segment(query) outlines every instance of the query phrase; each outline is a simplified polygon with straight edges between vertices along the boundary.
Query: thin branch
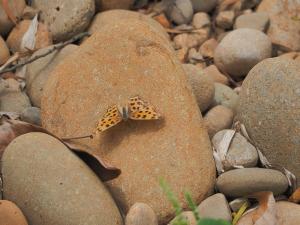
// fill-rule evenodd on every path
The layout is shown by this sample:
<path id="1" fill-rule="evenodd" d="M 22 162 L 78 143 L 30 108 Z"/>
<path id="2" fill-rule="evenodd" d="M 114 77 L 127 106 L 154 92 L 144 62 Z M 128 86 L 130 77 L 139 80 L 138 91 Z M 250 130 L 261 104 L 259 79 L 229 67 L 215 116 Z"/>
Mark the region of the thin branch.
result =
<path id="1" fill-rule="evenodd" d="M 88 32 L 84 32 L 75 36 L 69 40 L 67 41 L 56 44 L 50 49 L 44 53 L 39 55 L 34 56 L 36 57 L 30 58 L 30 59 L 6 69 L 0 70 L 0 75 L 4 73 L 13 71 L 16 69 L 21 67 L 25 65 L 33 62 L 40 58 L 44 57 L 48 55 L 57 50 L 61 49 L 67 45 L 68 45 L 81 39 L 87 36 L 91 36 L 90 35 Z"/>

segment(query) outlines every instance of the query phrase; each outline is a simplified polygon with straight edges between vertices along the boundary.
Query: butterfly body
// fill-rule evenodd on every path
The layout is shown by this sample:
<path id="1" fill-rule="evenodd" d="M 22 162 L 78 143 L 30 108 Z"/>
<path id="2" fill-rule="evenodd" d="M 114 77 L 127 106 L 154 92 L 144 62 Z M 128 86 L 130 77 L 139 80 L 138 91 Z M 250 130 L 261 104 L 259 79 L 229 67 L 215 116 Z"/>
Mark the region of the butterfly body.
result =
<path id="1" fill-rule="evenodd" d="M 129 100 L 128 104 L 124 106 L 114 105 L 108 108 L 106 113 L 103 116 L 101 120 L 99 120 L 97 127 L 97 132 L 102 132 L 114 126 L 122 121 L 127 121 L 128 119 L 135 120 L 156 120 L 161 118 L 160 114 L 154 109 L 154 107 L 147 102 L 143 101 L 139 96 L 135 96 Z"/>

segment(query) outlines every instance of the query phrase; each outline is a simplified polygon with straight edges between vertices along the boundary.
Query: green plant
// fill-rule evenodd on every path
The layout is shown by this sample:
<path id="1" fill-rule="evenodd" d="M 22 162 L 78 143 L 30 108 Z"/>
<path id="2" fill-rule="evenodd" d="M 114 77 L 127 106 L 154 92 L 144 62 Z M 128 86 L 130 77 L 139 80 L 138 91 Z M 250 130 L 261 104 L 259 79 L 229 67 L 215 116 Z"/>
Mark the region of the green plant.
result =
<path id="1" fill-rule="evenodd" d="M 182 213 L 183 211 L 177 198 L 173 192 L 172 191 L 169 185 L 162 179 L 160 179 L 160 185 L 166 195 L 168 199 L 171 203 L 175 210 L 176 218 L 172 223 L 172 225 L 189 225 L 187 219 L 183 218 Z M 189 207 L 192 211 L 196 220 L 197 224 L 198 225 L 232 225 L 228 221 L 217 219 L 204 218 L 200 218 L 200 216 L 198 212 L 196 204 L 193 201 L 191 195 L 187 192 L 185 192 L 184 195 Z"/>

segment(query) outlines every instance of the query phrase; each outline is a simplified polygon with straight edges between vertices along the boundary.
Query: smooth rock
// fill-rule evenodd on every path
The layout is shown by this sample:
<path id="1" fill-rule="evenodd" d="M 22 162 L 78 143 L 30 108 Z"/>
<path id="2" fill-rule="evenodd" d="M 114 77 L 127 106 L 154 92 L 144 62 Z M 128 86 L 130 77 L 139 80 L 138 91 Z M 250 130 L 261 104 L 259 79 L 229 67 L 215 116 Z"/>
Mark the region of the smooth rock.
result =
<path id="1" fill-rule="evenodd" d="M 191 48 L 196 47 L 204 43 L 209 37 L 209 33 L 208 29 L 198 29 L 200 30 L 196 30 L 195 33 L 185 33 L 177 35 L 174 37 L 175 49 L 187 47 L 185 48 Z"/>
<path id="2" fill-rule="evenodd" d="M 103 26 L 112 26 L 117 25 L 120 21 L 127 20 L 140 20 L 148 23 L 148 24 L 168 41 L 170 40 L 169 36 L 163 27 L 156 21 L 148 16 L 145 15 L 137 12 L 126 10 L 117 9 L 115 10 L 111 10 L 99 13 L 96 14 L 91 23 L 89 27 L 88 32 L 92 34 L 93 33 L 99 31 L 97 30 L 101 30 Z"/>
<path id="3" fill-rule="evenodd" d="M 63 62 L 63 59 L 67 56 L 73 53 L 79 46 L 71 44 L 66 46 L 62 49 L 58 51 L 54 51 L 54 52 L 31 63 L 27 65 L 26 78 L 26 90 L 29 97 L 33 105 L 39 107 L 41 106 L 41 98 L 44 86 L 50 75 L 53 69 L 58 65 Z M 31 57 L 42 54 L 46 52 L 54 46 L 50 46 L 49 47 L 36 51 Z"/>
<path id="4" fill-rule="evenodd" d="M 299 74 L 300 68 L 300 64 L 292 60 L 278 57 L 276 58 L 266 59 L 253 68 L 243 83 L 239 103 L 237 109 L 237 117 L 245 126 L 247 131 L 257 147 L 262 151 L 271 163 L 280 165 L 286 168 L 292 172 L 298 177 L 300 177 L 300 167 L 298 166 L 300 162 L 300 152 L 296 149 L 300 148 L 299 134 L 300 130 L 300 115 L 298 111 L 300 107 L 299 99 L 300 93 L 300 78 Z"/>
<path id="5" fill-rule="evenodd" d="M 0 35 L 4 37 L 9 33 L 14 26 L 14 24 L 8 17 L 4 10 L 2 5 L 2 1 L 1 0 L 0 7 Z M 8 3 L 10 9 L 13 15 L 14 15 L 18 18 L 22 17 L 22 13 L 26 5 L 26 4 L 25 0 L 9 0 Z"/>
<path id="6" fill-rule="evenodd" d="M 249 72 L 251 68 L 264 59 L 271 57 L 272 53 L 272 44 L 268 36 L 261 32 L 257 30 L 246 28 L 242 28 L 233 31 L 226 35 L 219 44 L 216 49 L 214 57 L 216 66 L 222 71 L 224 71 L 232 76 L 236 78 L 244 76 Z"/>
<path id="7" fill-rule="evenodd" d="M 10 33 L 6 41 L 7 44 L 9 48 L 13 53 L 18 52 L 24 51 L 27 49 L 21 49 L 21 45 L 22 39 L 24 35 L 27 31 L 31 23 L 31 20 L 22 20 Z M 38 24 L 38 29 L 36 34 L 36 38 L 35 47 L 37 49 L 46 47 L 52 44 L 52 35 L 49 31 L 47 26 L 41 23 Z"/>
<path id="8" fill-rule="evenodd" d="M 217 132 L 218 132 L 224 129 L 227 129 L 231 127 L 233 120 L 234 115 L 231 109 L 221 105 L 218 105 L 209 110 L 204 117 L 204 123 L 207 129 L 207 131 L 211 139 Z"/>
<path id="9" fill-rule="evenodd" d="M 212 78 L 214 82 L 220 83 L 225 85 L 229 85 L 229 81 L 227 77 L 221 73 L 215 65 L 211 65 L 207 67 L 202 71 L 206 74 Z"/>
<path id="10" fill-rule="evenodd" d="M 15 112 L 20 113 L 26 108 L 31 106 L 31 105 L 30 101 L 27 95 L 19 90 L 11 90 L 10 88 L 6 88 L 4 92 L 0 93 L 0 103 L 1 101 L 0 107 L 0 111 L 11 112 Z"/>
<path id="11" fill-rule="evenodd" d="M 132 6 L 135 1 L 133 0 L 95 0 L 96 10 L 97 11 L 101 11 L 117 9 L 128 9 Z"/>
<path id="12" fill-rule="evenodd" d="M 28 225 L 27 221 L 22 212 L 18 207 L 17 205 L 16 205 L 12 202 L 5 200 L 0 200 L 0 224 L 3 225 Z"/>
<path id="13" fill-rule="evenodd" d="M 193 15 L 193 8 L 192 4 L 190 0 L 172 0 L 174 1 L 170 1 L 170 4 L 167 9 L 166 13 L 170 20 L 176 23 L 177 24 L 187 24 L 191 22 Z"/>
<path id="14" fill-rule="evenodd" d="M 220 175 L 217 179 L 216 186 L 219 191 L 228 197 L 240 197 L 248 195 L 256 192 L 263 191 L 271 191 L 275 195 L 281 194 L 287 190 L 288 186 L 288 182 L 286 177 L 280 172 L 276 170 L 260 168 L 245 168 L 241 169 L 237 169 L 228 171 Z"/>
<path id="15" fill-rule="evenodd" d="M 299 214 L 300 206 L 297 204 L 285 201 L 280 201 L 275 203 L 275 205 L 277 221 L 276 221 L 278 225 L 298 225 L 300 222 L 300 212 Z M 237 225 L 252 225 L 253 223 L 253 219 L 255 212 L 256 211 L 251 211 L 253 212 L 248 213 L 241 218 L 238 222 Z"/>
<path id="16" fill-rule="evenodd" d="M 299 1 L 267 0 L 263 0 L 259 5 L 256 12 L 263 12 L 268 14 L 270 18 L 270 25 L 267 33 L 271 40 L 273 44 L 277 45 L 281 50 L 288 51 L 300 51 L 300 29 L 299 14 L 298 16 L 299 10 Z"/>
<path id="17" fill-rule="evenodd" d="M 201 111 L 201 112 L 205 112 L 211 104 L 214 98 L 214 93 L 215 93 L 213 80 L 205 74 L 200 69 L 195 66 L 191 64 L 184 64 L 183 67 L 185 71 L 189 81 L 192 87 L 193 92 L 197 100 L 198 105 Z"/>
<path id="18" fill-rule="evenodd" d="M 215 93 L 214 97 L 213 106 L 220 105 L 222 105 L 230 108 L 235 114 L 237 106 L 239 98 L 239 96 L 229 87 L 223 84 L 219 83 L 215 83 Z"/>
<path id="19" fill-rule="evenodd" d="M 232 217 L 230 208 L 226 199 L 224 195 L 220 193 L 217 193 L 207 198 L 203 201 L 200 204 L 197 208 L 198 211 L 201 218 L 222 219 L 230 222 L 232 221 Z"/>
<path id="20" fill-rule="evenodd" d="M 1 36 L 0 37 L 0 65 L 4 64 L 10 56 L 10 53 L 8 48 L 5 42 Z"/>
<path id="21" fill-rule="evenodd" d="M 228 29 L 232 28 L 235 16 L 235 12 L 231 10 L 227 10 L 229 11 L 223 11 L 219 12 L 219 13 L 216 18 L 216 22 L 217 26 L 218 26 L 224 29 Z"/>
<path id="22" fill-rule="evenodd" d="M 236 18 L 234 26 L 235 29 L 245 28 L 249 28 L 258 30 L 262 32 L 265 32 L 267 29 L 269 25 L 269 17 L 267 13 L 261 12 L 256 12 L 258 13 L 253 13 L 241 15 Z"/>
<path id="23" fill-rule="evenodd" d="M 187 222 L 187 225 L 197 225 L 197 221 L 196 220 L 193 212 L 191 211 L 185 211 L 181 213 L 182 218 Z M 173 225 L 175 221 L 176 222 L 178 219 L 178 217 L 176 217 L 167 224 L 169 225 Z"/>
<path id="24" fill-rule="evenodd" d="M 258 159 L 258 155 L 257 151 L 253 145 L 248 142 L 246 138 L 241 135 L 240 133 L 236 133 L 232 140 L 227 153 L 226 156 L 224 163 L 223 162 L 224 170 L 226 171 L 234 168 L 234 166 L 252 167 L 256 167 Z M 213 145 L 214 145 L 216 149 L 220 144 L 225 134 L 228 130 L 222 130 L 215 134 L 212 140 Z"/>
<path id="25" fill-rule="evenodd" d="M 109 193 L 99 179 L 88 166 L 66 147 L 65 145 L 55 138 L 43 133 L 27 133 L 14 139 L 5 150 L 2 159 L 3 191 L 5 199 L 15 202 L 23 212 L 27 219 L 30 225 L 80 225 L 84 224 L 95 225 L 101 224 L 114 225 L 119 225 L 123 224 L 118 209 Z"/>
<path id="26" fill-rule="evenodd" d="M 120 176 L 106 184 L 125 213 L 135 202 L 142 202 L 149 205 L 155 212 L 160 224 L 167 222 L 169 218 L 174 217 L 174 211 L 158 184 L 159 177 L 164 177 L 185 207 L 186 205 L 182 190 L 183 186 L 189 190 L 195 202 L 199 203 L 213 187 L 215 178 L 215 168 L 210 143 L 200 113 L 197 103 L 182 67 L 175 55 L 171 45 L 145 22 L 139 20 L 121 21 L 112 27 L 105 26 L 89 38 L 71 55 L 66 58 L 63 64 L 58 65 L 51 74 L 43 93 L 41 109 L 42 125 L 48 130 L 58 136 L 72 137 L 89 134 L 95 131 L 97 122 L 112 104 L 118 104 L 125 105 L 131 97 L 138 95 L 143 99 L 150 102 L 161 114 L 164 119 L 157 121 L 135 121 L 131 120 L 121 123 L 90 140 L 84 139 L 78 141 L 89 146 L 97 156 L 105 158 L 122 171 Z M 197 176 L 190 176 L 191 173 L 197 173 Z"/>
<path id="27" fill-rule="evenodd" d="M 213 38 L 207 40 L 200 46 L 199 51 L 203 56 L 208 58 L 212 58 L 214 57 L 214 53 L 216 46 L 217 48 L 218 42 Z"/>
<path id="28" fill-rule="evenodd" d="M 40 17 L 49 28 L 55 42 L 63 41 L 68 39 L 79 33 L 84 31 L 88 26 L 91 21 L 95 11 L 95 0 L 84 0 L 86 1 L 78 0 L 73 0 L 71 5 L 68 0 L 47 1 L 49 0 L 32 0 L 32 6 L 37 9 L 41 11 Z"/>
<path id="29" fill-rule="evenodd" d="M 41 126 L 40 113 L 40 109 L 36 107 L 28 107 L 23 110 L 20 117 L 22 121 L 23 121 L 40 126 Z"/>
<path id="30" fill-rule="evenodd" d="M 125 225 L 158 225 L 158 223 L 155 212 L 154 213 L 153 209 L 146 204 L 142 203 L 135 203 L 130 209 L 127 215 L 126 214 Z"/>
<path id="31" fill-rule="evenodd" d="M 199 12 L 195 14 L 194 14 L 192 22 L 192 26 L 193 24 L 194 28 L 199 29 L 209 26 L 210 26 L 211 22 L 210 23 L 210 18 L 208 14 L 204 12 Z"/>
<path id="32" fill-rule="evenodd" d="M 218 2 L 218 0 L 191 0 L 193 7 L 194 11 L 197 12 L 201 11 L 202 12 L 209 12 L 216 7 L 216 6 Z"/>

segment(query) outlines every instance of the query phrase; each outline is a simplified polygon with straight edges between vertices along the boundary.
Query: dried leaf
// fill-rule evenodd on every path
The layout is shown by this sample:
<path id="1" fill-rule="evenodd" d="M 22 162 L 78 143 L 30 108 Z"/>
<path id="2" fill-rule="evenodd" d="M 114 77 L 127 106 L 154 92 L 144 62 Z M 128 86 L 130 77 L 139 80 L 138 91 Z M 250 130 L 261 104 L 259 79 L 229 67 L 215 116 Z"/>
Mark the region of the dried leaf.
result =
<path id="1" fill-rule="evenodd" d="M 254 225 L 276 225 L 278 224 L 276 215 L 275 200 L 272 192 L 257 192 L 250 196 L 250 197 L 255 198 L 257 199 L 259 203 L 259 207 L 255 210 L 252 216 L 253 224 Z"/>
<path id="2" fill-rule="evenodd" d="M 67 141 L 65 142 L 45 129 L 41 127 L 32 124 L 17 120 L 11 119 L 9 114 L 4 114 L 0 119 L 0 160 L 5 149 L 10 143 L 14 139 L 19 136 L 26 133 L 33 132 L 40 132 L 45 133 L 54 137 L 61 141 L 65 145 L 76 153 L 82 160 L 86 162 L 95 173 L 99 176 L 102 181 L 106 181 L 115 178 L 120 175 L 121 171 L 117 168 L 109 164 L 107 161 L 92 153 L 92 150 L 85 146 L 74 143 Z M 11 116 L 14 117 L 13 113 Z"/>
<path id="3" fill-rule="evenodd" d="M 239 220 L 245 212 L 246 210 L 249 206 L 249 202 L 247 200 L 240 208 L 235 215 L 232 222 L 233 225 L 236 225 Z"/>
<path id="4" fill-rule="evenodd" d="M 9 4 L 9 0 L 2 0 L 2 6 L 6 14 L 11 21 L 12 21 L 16 26 L 18 21 L 17 19 L 13 12 L 11 10 Z"/>
<path id="5" fill-rule="evenodd" d="M 297 188 L 294 192 L 289 198 L 290 203 L 291 202 L 298 203 L 300 202 L 300 188 Z"/>

